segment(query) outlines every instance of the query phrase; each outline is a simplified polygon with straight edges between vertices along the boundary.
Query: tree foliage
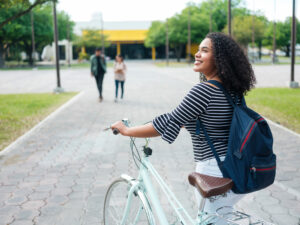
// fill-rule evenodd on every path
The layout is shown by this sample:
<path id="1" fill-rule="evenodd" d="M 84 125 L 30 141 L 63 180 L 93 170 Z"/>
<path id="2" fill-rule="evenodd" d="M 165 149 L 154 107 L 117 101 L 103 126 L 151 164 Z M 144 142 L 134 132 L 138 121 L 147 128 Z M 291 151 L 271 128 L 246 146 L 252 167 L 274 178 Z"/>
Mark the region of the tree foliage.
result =
<path id="1" fill-rule="evenodd" d="M 145 40 L 145 46 L 148 47 L 157 47 L 165 44 L 166 38 L 166 34 L 165 36 L 166 30 L 166 26 L 163 22 L 159 21 L 153 21 L 150 28 L 149 28 L 146 39 Z"/>
<path id="2" fill-rule="evenodd" d="M 5 17 L 1 16 L 0 19 L 0 29 L 4 27 L 7 24 L 15 19 L 16 19 L 28 13 L 34 8 L 37 6 L 42 5 L 47 2 L 54 1 L 52 0 L 34 0 L 34 2 L 32 3 L 28 0 L 1 0 L 0 7 L 0 16 L 6 10 L 8 10 L 12 8 L 12 7 L 16 8 L 17 7 L 18 8 L 13 15 L 8 16 L 10 17 Z"/>
<path id="3" fill-rule="evenodd" d="M 85 29 L 82 36 L 78 36 L 76 40 L 75 41 L 75 45 L 82 47 L 97 47 L 101 46 L 102 42 L 101 31 L 93 29 L 87 29 L 86 31 Z M 109 47 L 110 45 L 110 43 L 108 41 L 106 36 L 104 35 L 103 35 L 105 47 Z"/>
<path id="4" fill-rule="evenodd" d="M 31 18 L 30 14 L 25 14 L 25 15 L 9 22 L 0 30 L 0 50 L 0 63 L 1 61 L 1 50 L 4 51 L 9 48 L 18 49 L 20 53 L 20 51 L 25 51 L 29 57 L 29 62 L 32 63 L 32 41 Z M 43 47 L 53 42 L 53 21 L 52 4 L 46 4 L 42 6 L 37 6 L 33 11 L 34 24 L 35 46 L 37 52 L 42 53 Z M 70 37 L 73 38 L 73 29 L 75 24 L 70 19 L 68 15 L 64 12 L 58 12 L 57 14 L 59 35 L 59 40 L 66 39 L 67 35 L 67 27 L 69 26 Z M 13 15 L 19 11 L 19 6 L 13 6 L 5 11 L 4 10 L 0 17 L 9 17 Z"/>
<path id="5" fill-rule="evenodd" d="M 275 37 L 277 49 L 280 49 L 286 53 L 286 56 L 289 56 L 290 52 L 291 34 L 292 19 L 293 18 L 289 17 L 284 21 L 282 21 L 276 22 L 276 35 Z M 271 49 L 273 48 L 273 42 L 274 26 L 274 22 L 269 22 L 268 26 L 266 30 L 266 37 L 263 41 L 263 45 Z M 297 28 L 296 29 L 297 34 L 296 32 L 297 43 L 299 43 L 300 41 L 300 23 L 298 20 L 296 23 Z"/>

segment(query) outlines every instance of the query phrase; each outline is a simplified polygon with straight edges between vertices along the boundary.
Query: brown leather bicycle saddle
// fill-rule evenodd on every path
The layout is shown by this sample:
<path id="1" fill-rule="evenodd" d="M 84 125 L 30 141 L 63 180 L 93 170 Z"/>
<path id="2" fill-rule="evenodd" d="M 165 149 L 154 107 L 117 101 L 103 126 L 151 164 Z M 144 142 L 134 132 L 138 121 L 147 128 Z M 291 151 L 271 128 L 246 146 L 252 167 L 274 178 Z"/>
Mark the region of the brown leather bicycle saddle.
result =
<path id="1" fill-rule="evenodd" d="M 188 176 L 189 183 L 193 186 L 197 188 L 200 193 L 204 198 L 208 198 L 213 196 L 220 195 L 228 191 L 232 188 L 233 184 L 233 182 L 231 179 L 227 178 L 214 177 L 194 172 Z"/>

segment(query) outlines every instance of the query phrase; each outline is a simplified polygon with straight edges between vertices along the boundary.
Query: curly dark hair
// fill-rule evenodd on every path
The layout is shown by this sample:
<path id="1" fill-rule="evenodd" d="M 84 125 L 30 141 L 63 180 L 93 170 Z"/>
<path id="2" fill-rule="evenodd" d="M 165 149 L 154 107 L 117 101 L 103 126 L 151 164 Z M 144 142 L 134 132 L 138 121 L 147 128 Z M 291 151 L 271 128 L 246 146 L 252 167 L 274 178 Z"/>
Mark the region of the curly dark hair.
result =
<path id="1" fill-rule="evenodd" d="M 210 39 L 212 43 L 213 53 L 217 70 L 218 75 L 221 80 L 224 87 L 228 90 L 240 95 L 245 94 L 252 88 L 256 82 L 256 79 L 251 65 L 243 50 L 234 39 L 227 35 L 222 33 L 214 32 L 206 35 L 206 38 Z"/>

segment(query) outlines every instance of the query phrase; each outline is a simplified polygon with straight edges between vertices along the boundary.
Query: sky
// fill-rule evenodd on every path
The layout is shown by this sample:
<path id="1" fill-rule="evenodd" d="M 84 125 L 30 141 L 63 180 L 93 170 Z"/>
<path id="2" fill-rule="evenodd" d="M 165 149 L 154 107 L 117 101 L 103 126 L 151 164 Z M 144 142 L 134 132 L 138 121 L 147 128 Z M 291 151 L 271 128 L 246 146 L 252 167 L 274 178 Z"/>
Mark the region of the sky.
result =
<path id="1" fill-rule="evenodd" d="M 186 6 L 188 2 L 200 3 L 204 0 L 83 0 L 59 0 L 57 7 L 60 10 L 64 10 L 70 15 L 72 20 L 76 22 L 81 21 L 90 21 L 93 14 L 98 13 L 96 14 L 102 13 L 104 21 L 144 21 L 163 20 L 174 15 L 176 13 L 180 13 Z M 288 16 L 292 16 L 292 0 L 244 0 L 246 8 L 262 11 L 269 20 L 274 20 L 274 15 L 276 15 L 276 21 L 283 21 Z M 296 6 L 296 15 L 299 20 L 300 17 L 300 9 Z M 274 4 L 276 1 L 276 6 L 274 9 Z"/>

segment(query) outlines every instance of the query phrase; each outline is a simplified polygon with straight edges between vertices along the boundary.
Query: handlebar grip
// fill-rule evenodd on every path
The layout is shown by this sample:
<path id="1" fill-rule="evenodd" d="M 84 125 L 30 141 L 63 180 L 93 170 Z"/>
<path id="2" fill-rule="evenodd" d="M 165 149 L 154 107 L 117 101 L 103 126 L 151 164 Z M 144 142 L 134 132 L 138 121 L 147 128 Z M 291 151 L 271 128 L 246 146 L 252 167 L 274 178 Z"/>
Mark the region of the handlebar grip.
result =
<path id="1" fill-rule="evenodd" d="M 121 132 L 117 129 L 113 129 L 113 134 L 115 135 L 117 135 Z"/>

